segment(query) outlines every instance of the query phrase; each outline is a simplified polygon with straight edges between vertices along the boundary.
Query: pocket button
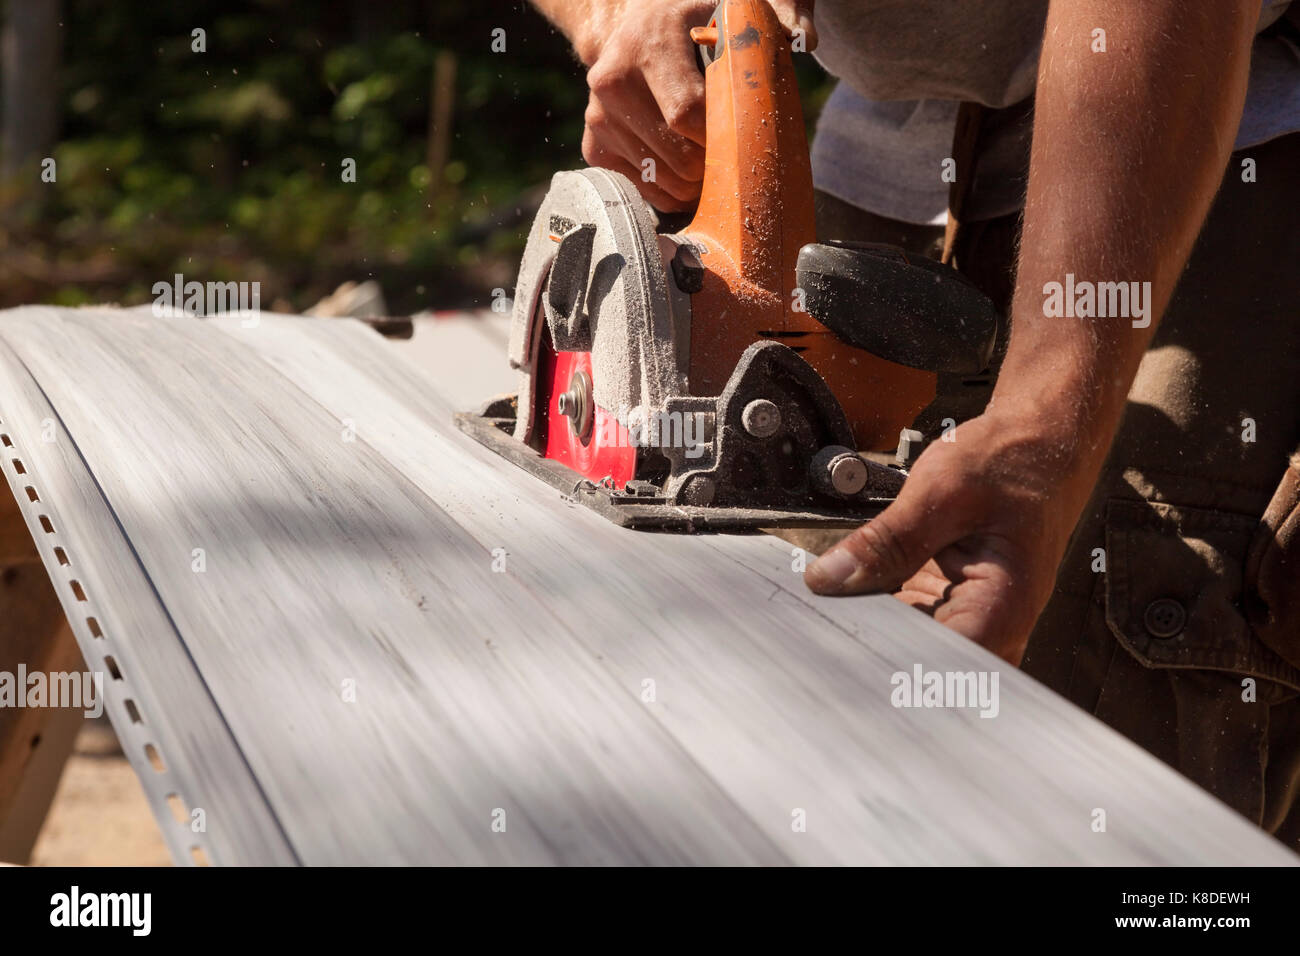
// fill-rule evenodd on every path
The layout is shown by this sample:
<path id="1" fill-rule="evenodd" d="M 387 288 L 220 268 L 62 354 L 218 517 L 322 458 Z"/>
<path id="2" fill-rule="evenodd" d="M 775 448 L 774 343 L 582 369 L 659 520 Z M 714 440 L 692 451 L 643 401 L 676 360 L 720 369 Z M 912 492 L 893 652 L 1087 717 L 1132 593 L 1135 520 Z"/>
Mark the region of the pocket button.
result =
<path id="1" fill-rule="evenodd" d="M 1166 639 L 1174 637 L 1181 633 L 1186 623 L 1187 613 L 1183 605 L 1178 601 L 1168 598 L 1163 598 L 1152 601 L 1146 608 L 1143 619 L 1144 627 L 1150 635 L 1159 639 Z"/>

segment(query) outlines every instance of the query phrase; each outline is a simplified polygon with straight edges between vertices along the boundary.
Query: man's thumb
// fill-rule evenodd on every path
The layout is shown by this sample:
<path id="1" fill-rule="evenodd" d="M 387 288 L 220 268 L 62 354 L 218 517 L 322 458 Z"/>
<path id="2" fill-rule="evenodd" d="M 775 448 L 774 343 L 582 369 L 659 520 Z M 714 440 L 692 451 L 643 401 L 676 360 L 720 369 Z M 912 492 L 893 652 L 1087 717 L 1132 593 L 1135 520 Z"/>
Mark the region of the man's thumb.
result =
<path id="1" fill-rule="evenodd" d="M 771 0 L 771 4 L 781 24 L 792 38 L 796 36 L 796 31 L 801 31 L 805 41 L 804 50 L 811 51 L 816 48 L 818 39 L 813 17 L 815 0 Z"/>
<path id="2" fill-rule="evenodd" d="M 920 569 L 940 548 L 949 543 L 931 515 L 928 522 L 916 499 L 901 498 L 877 517 L 856 529 L 840 543 L 823 555 L 805 571 L 805 582 L 812 592 L 827 595 L 849 595 L 894 591 Z"/>

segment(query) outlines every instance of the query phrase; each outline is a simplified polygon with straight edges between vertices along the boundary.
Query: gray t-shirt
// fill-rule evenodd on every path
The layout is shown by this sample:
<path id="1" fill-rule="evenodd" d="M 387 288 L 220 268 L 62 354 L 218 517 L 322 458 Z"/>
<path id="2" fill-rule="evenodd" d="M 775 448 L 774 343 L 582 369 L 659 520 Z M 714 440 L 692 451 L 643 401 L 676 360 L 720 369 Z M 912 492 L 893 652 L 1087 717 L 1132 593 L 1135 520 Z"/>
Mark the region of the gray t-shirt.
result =
<path id="1" fill-rule="evenodd" d="M 840 81 L 822 111 L 812 150 L 814 179 L 820 189 L 877 214 L 914 223 L 943 223 L 949 187 L 940 177 L 942 159 L 951 155 L 953 126 L 960 100 L 973 100 L 1001 110 L 990 114 L 983 132 L 979 165 L 967 201 L 968 218 L 984 219 L 1016 211 L 1023 203 L 1032 119 L 1031 102 L 1048 0 L 818 0 L 815 17 L 820 37 L 817 59 Z M 1248 95 L 1236 142 L 1240 150 L 1300 129 L 1300 48 L 1283 36 L 1257 37 L 1253 48 Z M 1300 2 L 1288 10 L 1291 0 L 1261 0 L 1260 32 L 1285 15 L 1300 26 Z M 1191 2 L 1230 2 L 1226 0 L 1187 0 Z"/>

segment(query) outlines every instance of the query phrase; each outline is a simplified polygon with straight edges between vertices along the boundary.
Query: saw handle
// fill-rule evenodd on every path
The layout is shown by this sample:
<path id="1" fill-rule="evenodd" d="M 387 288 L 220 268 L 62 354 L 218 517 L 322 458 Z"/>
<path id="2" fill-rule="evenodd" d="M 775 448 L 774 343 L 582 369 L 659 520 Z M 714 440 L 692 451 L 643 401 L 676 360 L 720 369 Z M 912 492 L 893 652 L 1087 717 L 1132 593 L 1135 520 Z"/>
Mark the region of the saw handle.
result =
<path id="1" fill-rule="evenodd" d="M 790 300 L 798 249 L 815 238 L 812 179 L 803 116 L 789 43 L 771 5 L 765 0 L 722 0 L 708 24 L 689 31 L 705 63 L 706 111 L 705 171 L 697 213 L 685 233 L 706 238 L 730 260 L 741 283 L 780 298 L 775 304 L 779 314 Z M 767 319 L 766 328 L 782 328 L 782 314 Z"/>

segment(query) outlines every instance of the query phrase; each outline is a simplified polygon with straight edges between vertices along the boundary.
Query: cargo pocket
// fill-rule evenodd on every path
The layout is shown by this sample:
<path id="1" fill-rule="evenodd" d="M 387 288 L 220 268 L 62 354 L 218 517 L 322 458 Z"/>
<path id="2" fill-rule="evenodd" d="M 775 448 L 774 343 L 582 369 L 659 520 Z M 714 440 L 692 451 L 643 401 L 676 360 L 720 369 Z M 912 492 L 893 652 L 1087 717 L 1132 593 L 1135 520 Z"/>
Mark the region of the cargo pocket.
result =
<path id="1" fill-rule="evenodd" d="M 1294 456 L 1263 516 L 1251 544 L 1246 566 L 1246 616 L 1262 642 L 1292 666 L 1300 668 L 1300 451 Z"/>
<path id="2" fill-rule="evenodd" d="M 1114 499 L 1108 503 L 1106 531 L 1106 620 L 1121 644 L 1145 667 L 1222 671 L 1276 682 L 1300 692 L 1300 670 L 1257 635 L 1247 615 L 1247 603 L 1254 604 L 1254 586 L 1248 585 L 1247 560 L 1260 527 L 1257 517 L 1160 503 Z M 1259 560 L 1271 570 L 1281 559 L 1269 551 Z"/>
<path id="3" fill-rule="evenodd" d="M 1267 820 L 1280 793 L 1269 797 L 1270 725 L 1275 708 L 1294 700 L 1300 690 L 1300 672 L 1261 639 L 1249 621 L 1246 608 L 1253 587 L 1247 575 L 1248 558 L 1260 521 L 1252 516 L 1159 503 L 1112 499 L 1107 508 L 1105 598 L 1106 624 L 1123 648 L 1116 651 L 1104 681 L 1096 714 L 1257 824 Z"/>

